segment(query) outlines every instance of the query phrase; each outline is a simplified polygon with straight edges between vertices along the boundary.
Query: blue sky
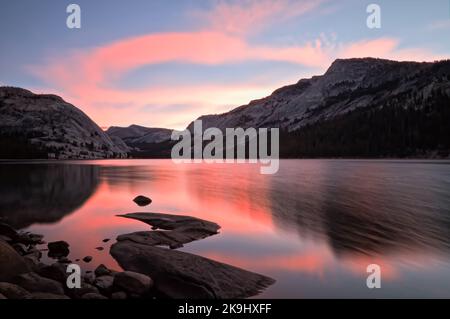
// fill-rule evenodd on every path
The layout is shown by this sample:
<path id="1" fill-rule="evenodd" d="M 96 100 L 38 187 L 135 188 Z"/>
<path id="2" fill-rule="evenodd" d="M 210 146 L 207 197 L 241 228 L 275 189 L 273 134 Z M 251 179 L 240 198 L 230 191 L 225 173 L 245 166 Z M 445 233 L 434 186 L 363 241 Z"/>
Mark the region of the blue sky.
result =
<path id="1" fill-rule="evenodd" d="M 0 13 L 1 46 L 0 73 L 0 84 L 24 87 L 40 93 L 56 93 L 82 109 L 101 126 L 138 124 L 148 126 L 183 128 L 192 120 L 203 114 L 223 112 L 269 94 L 278 87 L 295 82 L 301 78 L 323 73 L 334 59 L 369 56 L 401 60 L 431 61 L 450 57 L 450 0 L 413 1 L 315 0 L 188 0 L 166 1 L 149 0 L 109 1 L 16 0 L 2 2 Z M 66 6 L 76 2 L 81 8 L 82 29 L 69 29 L 66 25 Z M 366 7 L 373 2 L 381 6 L 381 29 L 368 29 Z"/>

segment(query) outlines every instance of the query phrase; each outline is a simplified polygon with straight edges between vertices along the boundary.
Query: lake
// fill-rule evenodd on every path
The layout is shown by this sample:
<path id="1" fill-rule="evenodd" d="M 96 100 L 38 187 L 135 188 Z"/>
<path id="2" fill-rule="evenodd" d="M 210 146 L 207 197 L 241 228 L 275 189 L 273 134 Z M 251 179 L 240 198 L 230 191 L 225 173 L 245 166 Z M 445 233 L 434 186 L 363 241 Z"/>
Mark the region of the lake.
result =
<path id="1" fill-rule="evenodd" d="M 392 160 L 282 160 L 277 175 L 261 175 L 257 164 L 175 164 L 168 160 L 103 160 L 99 161 L 29 162 L 0 162 L 0 217 L 15 227 L 45 235 L 45 241 L 65 240 L 70 243 L 71 261 L 89 255 L 95 258 L 90 264 L 79 262 L 84 270 L 91 270 L 100 263 L 120 269 L 108 251 L 117 235 L 142 230 L 149 230 L 149 226 L 138 221 L 118 217 L 114 215 L 135 212 L 155 212 L 189 215 L 215 222 L 222 226 L 220 234 L 186 245 L 183 250 L 269 276 L 278 281 L 258 297 L 271 298 L 311 298 L 450 297 L 450 161 Z M 367 267 L 370 263 L 381 266 L 381 289 L 368 289 L 366 285 Z M 149 206 L 140 209 L 132 200 L 138 195 L 148 195 L 154 202 Z M 107 244 L 101 241 L 106 238 L 112 239 Z M 95 247 L 104 247 L 102 252 Z"/>

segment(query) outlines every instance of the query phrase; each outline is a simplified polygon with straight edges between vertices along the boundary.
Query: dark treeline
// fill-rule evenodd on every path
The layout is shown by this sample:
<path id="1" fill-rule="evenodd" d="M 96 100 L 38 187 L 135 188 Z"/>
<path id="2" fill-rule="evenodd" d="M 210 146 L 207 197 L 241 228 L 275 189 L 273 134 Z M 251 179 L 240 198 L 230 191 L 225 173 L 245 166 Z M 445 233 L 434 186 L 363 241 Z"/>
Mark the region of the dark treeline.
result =
<path id="1" fill-rule="evenodd" d="M 441 89 L 433 92 L 425 99 L 419 95 L 414 98 L 421 103 L 421 107 L 404 107 L 401 102 L 391 102 L 387 105 L 361 109 L 338 117 L 331 120 L 308 125 L 295 132 L 282 132 L 280 139 L 281 148 L 280 153 L 283 158 L 322 157 L 422 157 L 448 157 L 450 153 L 450 99 Z"/>

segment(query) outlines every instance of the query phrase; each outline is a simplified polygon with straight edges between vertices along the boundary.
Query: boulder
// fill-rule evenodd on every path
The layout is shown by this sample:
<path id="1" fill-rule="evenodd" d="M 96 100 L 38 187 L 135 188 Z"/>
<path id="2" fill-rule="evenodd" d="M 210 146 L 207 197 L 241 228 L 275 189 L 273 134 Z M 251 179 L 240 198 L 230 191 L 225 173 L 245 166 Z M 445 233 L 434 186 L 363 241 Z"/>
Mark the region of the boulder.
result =
<path id="1" fill-rule="evenodd" d="M 140 195 L 140 196 L 135 197 L 133 201 L 139 206 L 144 207 L 142 206 L 147 206 L 152 203 L 152 200 L 149 198 L 145 196 Z"/>
<path id="2" fill-rule="evenodd" d="M 115 277 L 106 275 L 107 276 L 101 276 L 96 278 L 94 284 L 101 292 L 109 295 L 112 291 L 114 280 L 114 278 Z"/>
<path id="3" fill-rule="evenodd" d="M 227 299 L 246 298 L 257 295 L 276 281 L 268 277 L 203 257 L 184 252 L 141 244 L 130 241 L 120 241 L 112 245 L 110 252 L 122 268 L 126 270 L 143 274 L 150 276 L 154 280 L 156 290 L 164 296 L 171 298 L 210 298 Z M 120 279 L 120 274 L 115 276 Z"/>
<path id="4" fill-rule="evenodd" d="M 208 231 L 212 234 L 216 234 L 220 228 L 218 224 L 205 220 L 200 219 L 195 217 L 180 215 L 165 214 L 159 213 L 128 213 L 130 214 L 118 215 L 120 217 L 128 218 L 138 220 L 147 224 L 151 226 L 155 229 L 171 230 L 175 230 L 187 228 L 194 229 L 200 229 L 206 232 Z"/>
<path id="5" fill-rule="evenodd" d="M 65 284 L 68 276 L 67 269 L 67 268 L 64 264 L 58 263 L 54 263 L 51 265 L 46 265 L 39 269 L 38 274 L 43 277 L 54 280 L 61 283 Z"/>
<path id="6" fill-rule="evenodd" d="M 143 274 L 130 271 L 127 271 L 116 274 L 114 278 L 114 286 L 129 293 L 129 294 L 142 295 L 146 293 L 151 289 L 153 285 L 153 281 L 150 277 Z"/>
<path id="7" fill-rule="evenodd" d="M 7 242 L 0 241 L 0 281 L 8 281 L 17 275 L 29 272 L 30 269 L 27 263 L 22 256 L 20 256 Z"/>
<path id="8" fill-rule="evenodd" d="M 18 276 L 13 281 L 18 285 L 22 287 L 30 292 L 42 292 L 54 294 L 59 295 L 63 295 L 64 291 L 63 286 L 58 282 L 54 280 L 40 276 L 36 273 L 30 272 L 31 273 L 22 274 Z"/>
<path id="9" fill-rule="evenodd" d="M 9 299 L 26 299 L 30 297 L 30 293 L 25 289 L 17 285 L 11 283 L 1 282 L 0 283 L 0 293 Z"/>
<path id="10" fill-rule="evenodd" d="M 156 213 L 133 213 L 119 216 L 138 220 L 151 225 L 154 231 L 144 231 L 121 235 L 116 239 L 119 241 L 125 241 L 127 240 L 142 244 L 154 246 L 167 246 L 173 249 L 183 247 L 184 244 L 218 234 L 220 228 L 219 224 L 189 216 L 173 215 Z M 159 231 L 156 229 L 163 229 L 163 231 Z"/>
<path id="11" fill-rule="evenodd" d="M 48 247 L 49 251 L 48 252 L 48 256 L 52 258 L 57 258 L 66 257 L 68 256 L 70 252 L 68 243 L 64 241 L 58 241 L 54 242 L 48 243 Z"/>
<path id="12" fill-rule="evenodd" d="M 0 300 L 3 300 L 7 299 L 4 295 L 0 293 Z"/>
<path id="13" fill-rule="evenodd" d="M 96 276 L 99 277 L 104 276 L 108 276 L 112 274 L 111 270 L 108 269 L 105 265 L 101 264 L 94 270 Z"/>
<path id="14" fill-rule="evenodd" d="M 86 294 L 90 293 L 99 294 L 99 292 L 98 288 L 86 282 L 82 282 L 80 288 L 77 288 L 67 289 L 68 294 L 74 298 L 79 299 L 83 297 Z"/>

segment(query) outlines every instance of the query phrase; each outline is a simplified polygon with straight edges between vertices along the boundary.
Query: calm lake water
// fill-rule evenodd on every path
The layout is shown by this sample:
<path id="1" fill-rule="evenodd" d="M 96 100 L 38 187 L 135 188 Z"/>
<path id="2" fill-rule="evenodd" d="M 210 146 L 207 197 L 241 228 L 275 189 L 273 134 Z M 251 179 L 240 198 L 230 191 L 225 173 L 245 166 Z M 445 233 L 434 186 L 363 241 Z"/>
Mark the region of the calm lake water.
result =
<path id="1" fill-rule="evenodd" d="M 0 163 L 0 217 L 16 227 L 46 235 L 46 241 L 65 240 L 71 244 L 71 260 L 90 255 L 95 258 L 90 264 L 80 263 L 84 270 L 89 270 L 102 263 L 114 268 L 120 268 L 109 254 L 109 246 L 119 234 L 149 229 L 148 225 L 114 215 L 133 212 L 157 212 L 189 215 L 213 221 L 223 226 L 220 234 L 185 246 L 183 250 L 270 276 L 278 281 L 259 297 L 291 298 L 340 297 L 376 298 L 383 297 L 450 297 L 450 162 L 439 161 L 299 160 L 282 160 L 277 175 L 260 175 L 258 165 L 244 164 L 174 164 L 169 160 L 104 160 L 106 161 L 7 163 Z M 382 269 L 382 289 L 369 290 L 366 285 L 366 266 L 377 263 Z M 153 204 L 140 209 L 131 199 L 140 194 L 152 197 Z M 106 238 L 113 239 L 107 245 L 101 241 Z M 96 250 L 100 245 L 104 251 Z"/>

